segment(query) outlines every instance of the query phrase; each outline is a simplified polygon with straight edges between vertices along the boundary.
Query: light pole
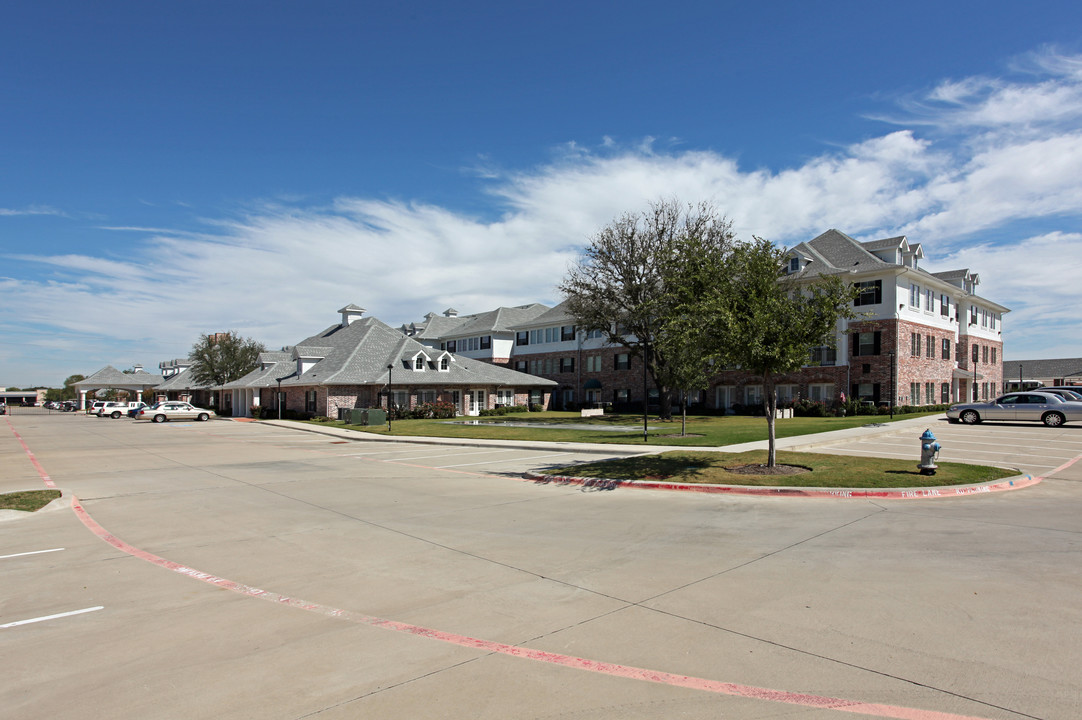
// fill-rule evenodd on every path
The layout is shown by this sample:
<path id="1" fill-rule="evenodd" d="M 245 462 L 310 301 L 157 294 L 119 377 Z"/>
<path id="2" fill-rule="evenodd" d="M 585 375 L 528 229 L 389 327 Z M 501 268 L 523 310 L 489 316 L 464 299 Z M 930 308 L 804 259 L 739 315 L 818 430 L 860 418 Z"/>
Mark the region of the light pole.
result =
<path id="1" fill-rule="evenodd" d="M 887 353 L 890 357 L 890 418 L 893 419 L 893 414 L 895 403 L 895 352 L 891 351 Z"/>
<path id="2" fill-rule="evenodd" d="M 643 387 L 644 391 L 643 404 L 643 435 L 644 443 L 648 442 L 648 394 L 647 371 L 647 347 L 644 342 L 643 349 Z"/>
<path id="3" fill-rule="evenodd" d="M 278 387 L 277 392 L 278 419 L 281 420 L 282 409 L 282 405 L 281 384 L 283 378 L 277 378 L 277 383 Z"/>
<path id="4" fill-rule="evenodd" d="M 387 366 L 388 373 L 387 408 L 387 417 L 388 431 L 391 432 L 392 412 L 392 395 L 391 391 L 392 375 L 393 364 L 389 363 Z"/>
<path id="5" fill-rule="evenodd" d="M 1019 364 L 1019 380 L 1018 389 L 1019 391 L 1023 390 L 1023 368 L 1022 364 Z"/>

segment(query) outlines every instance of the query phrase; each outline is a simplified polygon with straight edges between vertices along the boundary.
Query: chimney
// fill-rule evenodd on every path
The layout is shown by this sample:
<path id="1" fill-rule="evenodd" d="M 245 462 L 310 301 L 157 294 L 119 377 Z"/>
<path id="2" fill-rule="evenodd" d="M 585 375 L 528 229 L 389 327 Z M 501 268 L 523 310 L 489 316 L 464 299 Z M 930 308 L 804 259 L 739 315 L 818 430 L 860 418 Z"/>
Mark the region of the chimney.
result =
<path id="1" fill-rule="evenodd" d="M 360 319 L 366 310 L 353 304 L 351 304 L 342 308 L 338 311 L 341 315 L 341 326 L 346 327 L 356 320 Z"/>

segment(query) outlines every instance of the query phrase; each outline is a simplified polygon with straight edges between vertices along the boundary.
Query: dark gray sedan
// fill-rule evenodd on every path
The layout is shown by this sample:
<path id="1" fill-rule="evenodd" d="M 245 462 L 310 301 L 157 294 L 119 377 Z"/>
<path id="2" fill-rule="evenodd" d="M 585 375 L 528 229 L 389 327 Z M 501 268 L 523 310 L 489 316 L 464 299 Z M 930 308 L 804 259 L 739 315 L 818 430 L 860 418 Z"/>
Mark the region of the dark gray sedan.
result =
<path id="1" fill-rule="evenodd" d="M 1041 392 L 1017 392 L 1004 395 L 990 402 L 957 404 L 950 407 L 946 413 L 949 421 L 975 424 L 984 421 L 1039 421 L 1050 427 L 1055 427 L 1071 421 L 1082 421 L 1082 402 L 1068 401 L 1058 395 Z"/>

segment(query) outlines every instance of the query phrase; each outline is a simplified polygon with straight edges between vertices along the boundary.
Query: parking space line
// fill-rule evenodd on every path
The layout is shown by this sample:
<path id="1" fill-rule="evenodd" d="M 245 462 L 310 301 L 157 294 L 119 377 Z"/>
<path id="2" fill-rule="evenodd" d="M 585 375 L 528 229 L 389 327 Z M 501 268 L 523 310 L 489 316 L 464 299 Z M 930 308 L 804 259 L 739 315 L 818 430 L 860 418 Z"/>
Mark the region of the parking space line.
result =
<path id="1" fill-rule="evenodd" d="M 96 611 L 102 610 L 105 606 L 96 606 L 88 608 L 34 618 L 2 624 L 0 624 L 0 629 L 4 629 L 45 621 L 67 617 Z"/>
<path id="2" fill-rule="evenodd" d="M 433 466 L 433 469 L 441 469 L 470 466 L 503 463 L 509 461 L 506 459 L 474 463 L 467 463 L 455 465 Z M 553 457 L 566 457 L 574 453 L 557 453 L 535 456 L 516 458 L 512 460 L 530 460 Z"/>
<path id="3" fill-rule="evenodd" d="M 52 549 L 33 551 L 0 556 L 0 560 L 11 558 L 55 552 L 65 550 L 65 548 L 56 548 Z"/>

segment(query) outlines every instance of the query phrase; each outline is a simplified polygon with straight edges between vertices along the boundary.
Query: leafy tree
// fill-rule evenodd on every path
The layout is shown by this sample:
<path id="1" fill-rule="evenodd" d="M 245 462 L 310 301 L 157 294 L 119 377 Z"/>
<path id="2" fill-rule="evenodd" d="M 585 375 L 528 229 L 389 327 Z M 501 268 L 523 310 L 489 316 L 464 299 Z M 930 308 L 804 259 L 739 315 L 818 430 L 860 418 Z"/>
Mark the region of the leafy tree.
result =
<path id="1" fill-rule="evenodd" d="M 763 385 L 763 401 L 769 436 L 768 467 L 776 466 L 775 414 L 777 405 L 775 383 L 777 375 L 799 370 L 808 360 L 812 348 L 834 342 L 840 319 L 853 317 L 852 302 L 856 291 L 835 275 L 803 280 L 800 275 L 786 275 L 784 268 L 786 251 L 761 238 L 755 238 L 754 242 L 735 247 L 724 283 L 720 282 L 696 307 L 704 327 L 703 339 L 717 361 L 741 368 L 760 377 Z"/>
<path id="2" fill-rule="evenodd" d="M 243 339 L 234 330 L 223 333 L 207 334 L 201 335 L 189 354 L 193 382 L 201 386 L 216 387 L 243 377 L 258 365 L 258 355 L 266 350 L 264 345 L 250 338 Z"/>
<path id="3" fill-rule="evenodd" d="M 640 357 L 659 392 L 661 418 L 671 419 L 671 391 L 688 387 L 688 378 L 702 353 L 689 343 L 665 338 L 664 329 L 679 313 L 684 294 L 673 292 L 672 283 L 678 276 L 686 293 L 693 288 L 692 277 L 703 279 L 711 272 L 719 272 L 734 240 L 730 222 L 708 203 L 685 206 L 675 199 L 652 202 L 646 211 L 625 213 L 597 232 L 558 287 L 566 299 L 568 311 L 583 331 L 600 331 L 609 343 L 624 346 L 632 356 Z M 680 273 L 681 267 L 694 266 L 694 272 Z"/>
<path id="4" fill-rule="evenodd" d="M 74 400 L 78 398 L 78 391 L 73 385 L 82 380 L 86 379 L 86 376 L 79 374 L 75 374 L 64 379 L 63 387 L 59 392 L 58 400 Z"/>

